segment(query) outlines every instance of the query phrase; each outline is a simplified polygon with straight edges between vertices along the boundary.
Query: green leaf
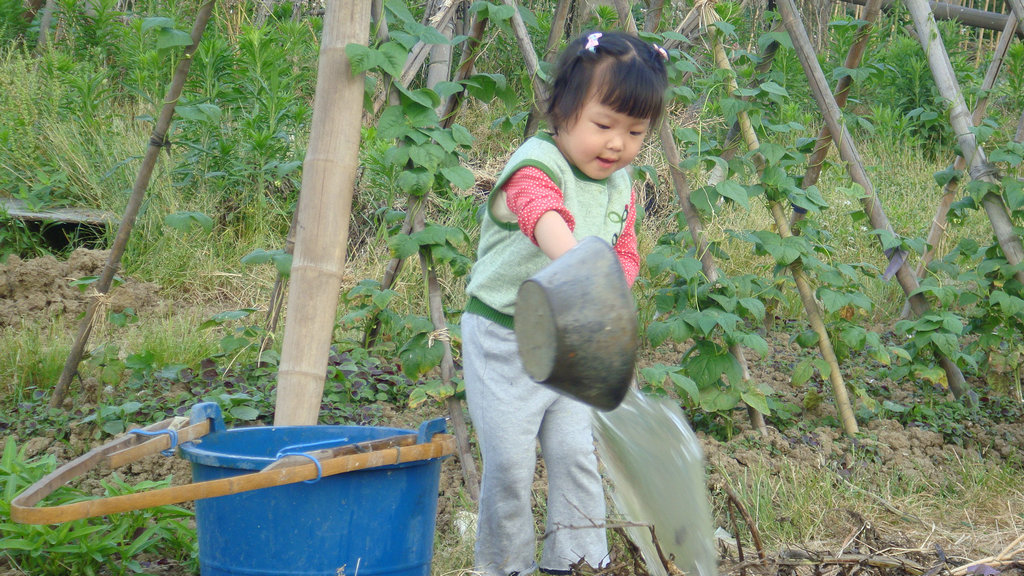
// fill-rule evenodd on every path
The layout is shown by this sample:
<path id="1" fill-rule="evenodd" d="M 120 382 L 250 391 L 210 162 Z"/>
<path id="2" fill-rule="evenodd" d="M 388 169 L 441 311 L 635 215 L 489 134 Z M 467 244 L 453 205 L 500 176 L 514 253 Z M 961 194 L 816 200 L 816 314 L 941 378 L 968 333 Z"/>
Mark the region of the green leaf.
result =
<path id="1" fill-rule="evenodd" d="M 788 92 L 785 88 L 778 84 L 772 81 L 768 81 L 760 84 L 760 89 L 770 94 L 777 95 L 783 97 L 787 97 L 789 96 Z"/>
<path id="2" fill-rule="evenodd" d="M 388 238 L 388 243 L 392 256 L 399 259 L 405 259 L 417 254 L 419 250 L 420 244 L 416 239 L 409 235 L 405 234 L 398 234 Z"/>
<path id="3" fill-rule="evenodd" d="M 741 308 L 747 311 L 748 315 L 753 318 L 760 320 L 764 318 L 766 311 L 764 303 L 756 298 L 747 297 L 739 299 L 738 303 Z"/>
<path id="4" fill-rule="evenodd" d="M 755 389 L 745 391 L 740 394 L 742 401 L 762 414 L 766 415 L 770 415 L 770 409 L 768 405 L 767 397 L 762 391 Z"/>
<path id="5" fill-rule="evenodd" d="M 401 139 L 411 132 L 411 127 L 407 124 L 404 109 L 400 106 L 390 106 L 383 111 L 377 123 L 377 128 L 379 137 L 385 139 Z"/>
<path id="6" fill-rule="evenodd" d="M 724 20 L 718 20 L 712 23 L 712 24 L 722 32 L 726 37 L 734 36 L 736 31 L 736 27 L 730 23 Z"/>
<path id="7" fill-rule="evenodd" d="M 231 416 L 239 420 L 248 421 L 256 420 L 259 416 L 259 412 L 257 409 L 250 406 L 239 405 L 230 408 L 229 412 Z"/>
<path id="8" fill-rule="evenodd" d="M 794 338 L 795 342 L 802 348 L 809 348 L 817 345 L 820 339 L 819 334 L 813 330 L 807 329 L 799 334 Z"/>
<path id="9" fill-rule="evenodd" d="M 990 299 L 992 306 L 998 306 L 1002 310 L 1003 314 L 1009 317 L 1019 317 L 1024 316 L 1024 300 L 1018 297 L 1009 294 L 1001 290 L 991 292 Z"/>
<path id="10" fill-rule="evenodd" d="M 945 187 L 949 182 L 960 179 L 963 173 L 961 170 L 955 170 L 952 165 L 943 170 L 935 172 L 933 176 L 937 184 L 942 187 Z"/>
<path id="11" fill-rule="evenodd" d="M 396 86 L 400 93 L 412 102 L 421 106 L 433 109 L 437 108 L 440 104 L 440 98 L 434 90 L 424 89 L 411 89 L 396 83 Z"/>
<path id="12" fill-rule="evenodd" d="M 829 313 L 834 313 L 849 304 L 850 298 L 845 294 L 826 288 L 819 288 L 817 296 L 821 301 L 825 309 Z"/>
<path id="13" fill-rule="evenodd" d="M 695 402 L 698 402 L 700 397 L 700 391 L 694 381 L 690 378 L 678 372 L 670 372 L 668 376 L 674 386 L 677 393 L 681 392 Z"/>
<path id="14" fill-rule="evenodd" d="M 1019 180 L 1011 175 L 1004 177 L 1002 181 L 1003 187 L 1003 197 L 1011 211 L 1017 211 L 1024 208 L 1024 181 Z"/>
<path id="15" fill-rule="evenodd" d="M 145 32 L 155 28 L 174 28 L 174 22 L 172 19 L 165 17 L 147 17 L 142 20 L 141 26 L 141 30 Z"/>
<path id="16" fill-rule="evenodd" d="M 212 218 L 202 213 L 189 211 L 187 212 L 176 212 L 165 217 L 165 224 L 180 232 L 189 232 L 193 227 L 197 227 L 209 234 L 212 231 L 214 223 Z"/>
<path id="17" fill-rule="evenodd" d="M 475 177 L 471 171 L 460 165 L 454 165 L 441 168 L 440 172 L 450 183 L 458 188 L 465 190 L 471 189 L 476 183 Z"/>
<path id="18" fill-rule="evenodd" d="M 161 28 L 157 35 L 156 48 L 160 50 L 178 47 L 189 46 L 192 44 L 192 38 L 188 33 L 172 28 Z"/>
<path id="19" fill-rule="evenodd" d="M 471 132 L 463 126 L 459 124 L 453 124 L 451 127 L 452 135 L 456 142 L 461 146 L 468 147 L 474 143 L 474 138 Z"/>
<path id="20" fill-rule="evenodd" d="M 417 168 L 403 171 L 396 180 L 396 183 L 400 189 L 411 195 L 420 196 L 424 195 L 429 192 L 433 184 L 434 178 L 433 174 L 428 171 L 421 168 Z"/>
<path id="21" fill-rule="evenodd" d="M 252 314 L 256 309 L 247 308 L 245 309 L 241 309 L 225 311 L 214 314 L 210 319 L 202 323 L 199 327 L 199 329 L 204 329 L 215 326 L 218 326 L 231 321 L 244 318 Z"/>
<path id="22" fill-rule="evenodd" d="M 749 201 L 747 191 L 739 184 L 732 180 L 725 180 L 718 183 L 715 187 L 718 193 L 722 196 L 730 199 L 739 204 L 745 208 L 749 208 Z"/>
<path id="23" fill-rule="evenodd" d="M 781 266 L 787 266 L 799 259 L 802 255 L 802 251 L 803 237 L 795 236 L 784 239 L 777 234 L 767 231 L 761 230 L 753 232 L 753 236 L 756 240 L 758 247 L 768 254 Z"/>
<path id="24" fill-rule="evenodd" d="M 430 171 L 436 171 L 437 168 L 445 158 L 447 154 L 438 144 L 431 143 L 409 146 L 409 157 L 416 165 Z"/>
<path id="25" fill-rule="evenodd" d="M 814 365 L 823 379 L 828 379 L 831 373 L 832 369 L 830 364 L 822 358 L 816 357 L 811 359 L 812 364 Z"/>
<path id="26" fill-rule="evenodd" d="M 692 334 L 692 329 L 689 324 L 677 316 L 674 316 L 665 321 L 652 321 L 648 327 L 647 331 L 647 335 L 653 346 L 658 346 L 667 340 L 678 343 L 684 342 L 690 338 Z"/>
<path id="27" fill-rule="evenodd" d="M 695 345 L 698 354 L 686 363 L 687 373 L 702 389 L 709 386 L 717 386 L 724 374 L 729 382 L 742 382 L 742 368 L 737 361 L 727 349 L 709 341 L 700 341 Z"/>
<path id="28" fill-rule="evenodd" d="M 959 349 L 958 340 L 955 334 L 939 332 L 934 332 L 929 335 L 931 341 L 942 354 L 950 358 L 957 358 L 960 354 Z"/>
<path id="29" fill-rule="evenodd" d="M 273 257 L 283 253 L 283 250 L 278 249 L 269 251 L 262 249 L 256 249 L 241 258 L 241 263 L 248 265 L 257 265 L 266 263 L 272 261 Z"/>
<path id="30" fill-rule="evenodd" d="M 703 409 L 710 412 L 726 412 L 735 408 L 741 400 L 739 391 L 731 387 L 725 388 L 717 386 L 712 386 L 707 388 L 702 389 L 700 395 L 700 404 Z"/>
<path id="31" fill-rule="evenodd" d="M 210 103 L 202 103 L 191 105 L 180 105 L 175 108 L 175 113 L 182 118 L 188 120 L 208 124 L 216 124 L 220 122 L 222 117 L 222 111 L 217 105 Z"/>
<path id="32" fill-rule="evenodd" d="M 411 379 L 418 379 L 421 375 L 440 364 L 444 353 L 445 347 L 444 343 L 438 340 L 431 342 L 428 334 L 421 333 L 409 340 L 399 351 L 399 358 L 402 364 L 402 372 Z"/>

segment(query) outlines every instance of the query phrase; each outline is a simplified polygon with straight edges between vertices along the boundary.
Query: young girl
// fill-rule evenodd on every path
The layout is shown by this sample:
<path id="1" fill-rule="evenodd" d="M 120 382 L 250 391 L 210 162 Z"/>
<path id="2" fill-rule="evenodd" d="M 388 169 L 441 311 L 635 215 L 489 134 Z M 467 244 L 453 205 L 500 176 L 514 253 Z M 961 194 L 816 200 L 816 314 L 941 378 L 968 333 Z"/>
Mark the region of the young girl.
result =
<path id="1" fill-rule="evenodd" d="M 665 50 L 622 33 L 594 31 L 570 43 L 558 60 L 546 116 L 552 132 L 532 137 L 515 152 L 493 188 L 483 220 L 478 255 L 467 288 L 468 302 L 462 322 L 464 373 L 468 405 L 482 454 L 483 467 L 475 557 L 478 570 L 487 576 L 525 575 L 538 569 L 531 497 L 539 441 L 548 476 L 547 523 L 539 571 L 550 574 L 569 574 L 571 565 L 583 559 L 594 568 L 606 563 L 605 500 L 594 449 L 589 407 L 530 380 L 521 363 L 513 329 L 514 301 L 520 284 L 590 234 L 612 243 L 631 285 L 639 270 L 630 166 L 652 125 L 659 119 L 667 86 Z"/>

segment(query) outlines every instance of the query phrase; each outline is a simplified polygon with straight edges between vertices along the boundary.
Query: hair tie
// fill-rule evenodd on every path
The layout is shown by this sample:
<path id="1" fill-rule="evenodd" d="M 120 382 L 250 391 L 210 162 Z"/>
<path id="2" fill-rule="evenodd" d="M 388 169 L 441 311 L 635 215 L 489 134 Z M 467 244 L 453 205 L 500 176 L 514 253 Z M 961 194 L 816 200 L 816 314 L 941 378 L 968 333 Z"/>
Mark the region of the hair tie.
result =
<path id="1" fill-rule="evenodd" d="M 585 49 L 590 51 L 596 53 L 596 48 L 599 44 L 599 39 L 604 35 L 600 32 L 595 32 L 587 36 L 587 42 L 584 48 Z"/>
<path id="2" fill-rule="evenodd" d="M 663 60 L 667 61 L 669 58 L 667 51 L 662 47 L 655 43 L 651 45 L 655 51 L 661 56 Z"/>

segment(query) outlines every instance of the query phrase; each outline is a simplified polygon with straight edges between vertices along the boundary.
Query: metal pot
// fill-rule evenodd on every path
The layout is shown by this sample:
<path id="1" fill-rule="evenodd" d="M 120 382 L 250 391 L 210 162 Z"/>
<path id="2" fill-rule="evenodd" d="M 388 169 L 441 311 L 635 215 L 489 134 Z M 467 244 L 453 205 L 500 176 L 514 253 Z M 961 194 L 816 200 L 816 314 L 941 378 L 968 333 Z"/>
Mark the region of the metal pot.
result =
<path id="1" fill-rule="evenodd" d="M 597 237 L 586 237 L 577 245 L 522 284 L 518 291 L 515 315 L 515 330 L 519 352 L 527 374 L 536 381 L 602 410 L 613 410 L 622 401 L 633 379 L 638 341 L 636 312 L 632 296 L 617 256 L 610 244 Z"/>

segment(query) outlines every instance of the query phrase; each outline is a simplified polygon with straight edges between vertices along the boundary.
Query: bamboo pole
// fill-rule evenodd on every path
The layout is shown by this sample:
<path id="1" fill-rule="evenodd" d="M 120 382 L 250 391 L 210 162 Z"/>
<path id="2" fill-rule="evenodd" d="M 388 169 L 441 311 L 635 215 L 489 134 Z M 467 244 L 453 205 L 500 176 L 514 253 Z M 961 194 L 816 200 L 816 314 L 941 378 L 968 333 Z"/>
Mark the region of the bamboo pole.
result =
<path id="1" fill-rule="evenodd" d="M 726 135 L 722 152 L 720 157 L 727 162 L 733 158 L 738 151 L 741 142 L 740 125 L 738 119 L 732 125 Z M 759 78 L 768 72 L 773 64 L 775 56 L 780 45 L 777 41 L 772 40 L 765 49 L 762 59 L 755 68 L 755 72 L 751 82 L 756 85 Z M 717 163 L 712 169 L 708 178 L 708 185 L 713 186 L 725 181 L 728 176 L 728 168 Z"/>
<path id="2" fill-rule="evenodd" d="M 453 396 L 446 401 L 449 418 L 456 440 L 459 459 L 468 493 L 474 502 L 479 499 L 479 478 L 469 441 L 469 433 L 462 410 L 461 401 Z M 487 23 L 487 18 L 478 18 L 474 22 L 464 48 L 456 74 L 456 81 L 462 81 L 471 75 Z M 424 272 L 427 282 L 432 321 L 436 332 L 445 328 L 440 288 L 433 270 L 425 267 Z M 407 234 L 423 227 L 425 198 L 410 195 L 407 202 L 407 213 L 400 234 Z M 464 97 L 464 90 L 450 96 L 439 113 L 440 125 L 444 128 L 450 127 L 454 121 L 455 114 Z M 386 266 L 382 284 L 385 289 L 392 286 L 403 266 L 404 259 L 392 258 Z M 441 368 L 442 380 L 450 385 L 454 369 L 449 339 L 442 339 L 445 350 Z M 375 316 L 369 321 L 365 338 L 367 345 L 376 341 L 380 329 L 379 317 Z M 380 24 L 387 29 L 383 17 Z M 397 95 L 392 93 L 392 99 Z"/>
<path id="3" fill-rule="evenodd" d="M 404 86 L 408 86 L 422 67 L 434 47 L 423 41 L 418 41 L 410 50 L 403 67 L 400 77 L 394 80 Z M 449 2 L 429 20 L 430 24 L 439 30 L 448 27 L 457 11 L 459 2 Z M 379 114 L 390 94 L 390 90 L 385 90 L 375 99 L 373 108 L 374 116 Z M 381 13 L 378 25 L 378 37 L 386 41 L 388 36 L 386 20 Z"/>
<path id="4" fill-rule="evenodd" d="M 878 198 L 852 138 L 841 122 L 841 115 L 838 105 L 831 95 L 823 72 L 808 39 L 793 0 L 778 0 L 778 5 L 817 104 L 824 117 L 826 124 L 853 181 L 862 187 L 865 193 L 861 204 L 873 228 L 895 233 Z M 905 263 L 896 270 L 895 275 L 905 293 L 909 296 L 914 313 L 919 315 L 928 311 L 930 307 L 923 295 L 917 292 L 919 285 L 916 277 Z M 969 403 L 973 404 L 973 398 L 961 372 L 954 362 L 944 355 L 939 355 L 939 362 L 947 377 L 947 383 L 957 398 L 964 398 Z"/>
<path id="5" fill-rule="evenodd" d="M 669 123 L 663 119 L 659 132 L 661 143 L 670 167 L 670 172 L 680 206 L 686 220 L 702 264 L 702 271 L 710 283 L 716 282 L 719 276 L 719 272 L 711 252 L 708 248 L 704 232 L 704 226 L 699 214 L 690 197 L 691 191 L 685 175 L 679 167 L 681 160 Z M 729 344 L 729 350 L 741 368 L 741 382 L 748 383 L 752 380 L 744 348 L 738 344 Z M 762 434 L 767 434 L 767 427 L 762 413 L 748 405 L 747 412 L 753 429 Z M 621 14 L 629 10 L 626 0 L 615 0 L 616 7 L 620 14 L 620 19 L 633 24 L 627 30 L 630 34 L 639 35 L 635 21 L 624 19 Z M 655 18 L 645 21 L 645 29 L 649 31 L 657 29 L 661 13 L 661 9 L 653 13 Z"/>
<path id="6" fill-rule="evenodd" d="M 89 299 L 85 314 L 79 325 L 77 335 L 49 403 L 51 407 L 61 407 L 71 380 L 76 374 L 92 329 L 98 307 L 105 300 L 128 243 L 161 149 L 170 144 L 166 136 L 174 113 L 175 107 L 183 89 L 192 60 L 192 55 L 198 46 L 213 10 L 214 0 L 210 0 L 201 6 L 191 32 L 191 45 L 186 47 L 177 65 L 159 116 L 155 124 L 144 156 L 137 175 L 109 255 L 99 278 L 95 284 L 95 297 Z"/>
<path id="7" fill-rule="evenodd" d="M 865 24 L 858 29 L 855 39 L 849 50 L 843 66 L 848 69 L 855 69 L 859 67 L 873 27 L 881 11 L 881 0 L 868 0 L 863 17 Z M 808 166 L 799 186 L 804 189 L 816 184 L 820 176 L 825 160 L 832 145 L 832 137 L 827 125 L 819 131 L 815 147 L 808 161 Z M 846 104 L 853 83 L 851 75 L 847 75 L 839 80 L 834 92 L 834 98 L 838 108 L 844 108 Z M 805 216 L 805 212 L 794 208 L 789 221 L 792 228 Z"/>
<path id="8" fill-rule="evenodd" d="M 36 47 L 37 51 L 42 51 L 47 45 L 50 29 L 52 25 L 53 16 L 56 9 L 56 0 L 46 0 L 41 18 L 38 38 Z"/>
<path id="9" fill-rule="evenodd" d="M 467 40 L 456 75 L 456 83 L 464 80 L 471 75 L 475 61 L 479 55 L 479 48 L 488 22 L 487 18 L 479 18 L 474 22 L 470 36 Z M 453 122 L 456 112 L 461 103 L 464 96 L 464 90 L 450 96 L 448 100 L 443 113 L 439 115 L 442 128 L 449 128 Z M 416 212 L 422 209 L 423 198 L 410 197 L 408 204 L 409 208 L 401 229 L 401 234 L 408 234 L 412 231 L 415 220 L 417 216 Z M 393 258 L 386 264 L 381 286 L 387 290 L 393 285 L 403 266 L 403 259 Z M 379 323 L 375 318 L 371 323 L 367 336 L 367 342 L 375 341 Z"/>
<path id="10" fill-rule="evenodd" d="M 431 258 L 425 250 L 420 250 L 419 255 L 423 275 L 428 291 L 428 300 L 431 320 L 435 331 L 430 340 L 445 346 L 440 367 L 442 382 L 454 390 L 453 378 L 456 373 L 444 310 L 442 292 Z M 446 406 L 456 437 L 460 463 L 470 499 L 474 502 L 479 502 L 479 477 L 468 441 L 468 429 L 465 422 L 461 401 L 454 394 L 446 399 Z M 422 210 L 414 225 L 414 231 L 423 230 L 425 226 Z"/>
<path id="11" fill-rule="evenodd" d="M 543 57 L 546 62 L 552 62 L 557 55 L 557 48 L 563 36 L 565 22 L 568 16 L 571 0 L 559 0 L 557 4 L 549 32 L 547 43 Z M 527 118 L 526 125 L 524 129 L 524 139 L 531 137 L 536 131 L 539 125 L 542 114 L 540 107 L 535 104 L 532 106 Z"/>
<path id="12" fill-rule="evenodd" d="M 918 35 L 928 57 L 930 67 L 941 95 L 950 103 L 950 121 L 965 159 L 972 179 L 998 186 L 997 171 L 988 161 L 973 132 L 971 118 L 934 19 L 925 0 L 908 0 L 906 4 L 915 23 Z M 993 231 L 1006 259 L 1011 266 L 1018 266 L 1024 259 L 1024 249 L 1001 196 L 989 191 L 981 198 L 981 203 L 992 225 Z M 1024 5 L 1021 0 L 1010 0 L 1013 11 L 1019 15 L 1024 14 Z M 1014 275 L 1018 282 L 1024 283 L 1024 269 L 1017 271 Z"/>
<path id="13" fill-rule="evenodd" d="M 506 5 L 515 9 L 511 20 L 513 33 L 524 59 L 527 72 L 531 79 L 534 95 L 533 103 L 548 101 L 548 87 L 540 76 L 540 65 L 526 26 L 518 9 L 516 0 L 502 0 Z"/>
<path id="14" fill-rule="evenodd" d="M 345 259 L 354 183 L 357 169 L 364 85 L 363 74 L 353 74 L 345 49 L 349 43 L 367 43 L 370 19 L 370 1 L 329 0 L 326 6 L 309 146 L 304 162 L 288 307 L 278 379 L 275 425 L 315 425 L 319 414 Z"/>
<path id="15" fill-rule="evenodd" d="M 926 242 L 926 250 L 916 271 L 917 278 L 923 278 L 928 264 L 934 259 L 936 249 L 945 234 L 949 209 L 956 198 L 959 185 L 959 178 L 952 178 L 944 187 L 942 196 L 929 230 Z M 989 93 L 994 86 L 999 72 L 1004 61 L 1014 30 L 1017 26 L 1018 20 L 1015 14 L 1011 13 L 1007 21 L 1007 26 L 1002 33 L 981 87 L 981 96 L 976 104 L 971 120 L 972 126 L 978 126 L 984 118 L 989 100 Z M 954 170 L 961 171 L 966 168 L 966 161 L 963 155 L 958 155 L 955 159 L 953 165 Z"/>
<path id="16" fill-rule="evenodd" d="M 986 12 L 982 10 L 960 6 L 944 2 L 929 0 L 928 4 L 931 8 L 936 20 L 956 20 L 963 25 L 996 31 L 1004 29 L 1008 15 L 997 12 Z M 882 10 L 888 10 L 895 6 L 903 5 L 896 0 L 883 0 Z M 865 5 L 868 0 L 842 0 L 847 3 L 857 5 Z M 899 19 L 892 19 L 892 29 L 893 33 L 899 24 Z M 1024 30 L 1018 29 L 1016 33 L 1018 37 L 1024 38 Z"/>
<path id="17" fill-rule="evenodd" d="M 818 345 L 820 354 L 830 368 L 828 378 L 831 383 L 837 411 L 844 430 L 848 435 L 853 436 L 858 432 L 858 426 L 835 352 L 812 287 L 803 270 L 802 263 L 798 260 L 787 266 L 796 286 L 812 329 L 818 336 Z M 758 151 L 760 145 L 749 118 L 744 110 L 738 113 L 740 129 L 749 150 L 754 151 L 754 161 L 760 177 L 765 168 L 764 159 Z M 768 200 L 768 206 L 780 235 L 784 240 L 793 236 L 783 208 L 778 201 Z M 717 32 L 711 34 L 713 55 L 717 66 L 721 69 L 732 72 L 732 68 Z M 726 91 L 731 95 L 739 88 L 732 74 L 726 82 Z"/>

